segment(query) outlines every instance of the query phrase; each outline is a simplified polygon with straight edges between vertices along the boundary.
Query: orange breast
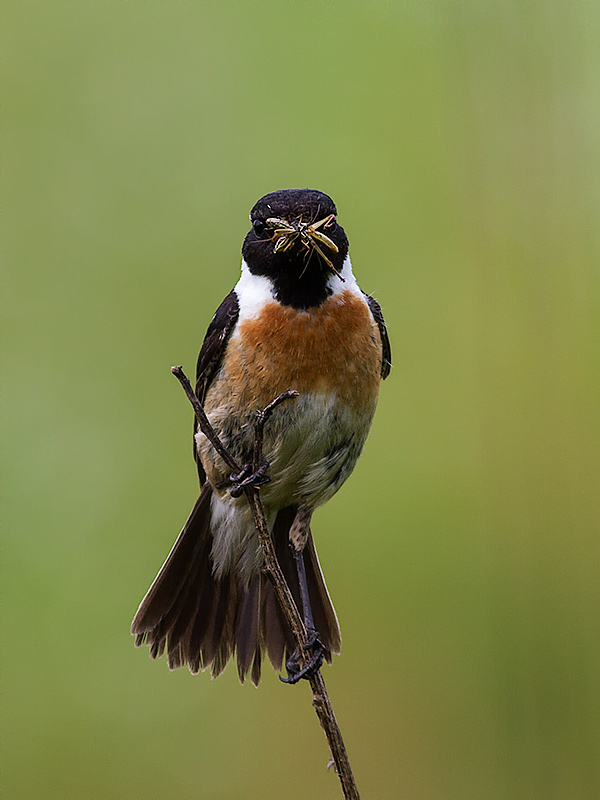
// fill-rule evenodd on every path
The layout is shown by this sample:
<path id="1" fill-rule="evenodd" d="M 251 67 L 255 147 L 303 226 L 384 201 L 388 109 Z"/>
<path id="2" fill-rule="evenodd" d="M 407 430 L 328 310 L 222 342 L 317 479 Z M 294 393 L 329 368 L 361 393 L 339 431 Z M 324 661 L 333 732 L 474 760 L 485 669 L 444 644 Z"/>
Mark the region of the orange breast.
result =
<path id="1" fill-rule="evenodd" d="M 330 298 L 318 308 L 300 311 L 273 302 L 266 305 L 258 317 L 241 322 L 238 333 L 230 340 L 226 356 L 226 373 L 223 377 L 235 395 L 238 407 L 262 407 L 283 391 L 292 388 L 301 393 L 334 391 L 344 404 L 357 411 L 364 411 L 376 401 L 379 386 L 382 353 L 378 329 L 372 319 L 366 302 L 349 290 Z"/>

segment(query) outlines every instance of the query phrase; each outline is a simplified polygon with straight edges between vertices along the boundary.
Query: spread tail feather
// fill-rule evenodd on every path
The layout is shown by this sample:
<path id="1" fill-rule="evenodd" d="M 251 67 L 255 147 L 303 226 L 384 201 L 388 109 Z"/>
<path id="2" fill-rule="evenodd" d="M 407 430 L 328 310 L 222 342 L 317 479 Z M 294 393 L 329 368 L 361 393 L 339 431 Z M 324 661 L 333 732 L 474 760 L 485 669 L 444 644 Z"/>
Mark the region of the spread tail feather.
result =
<path id="1" fill-rule="evenodd" d="M 149 644 L 151 658 L 157 658 L 166 651 L 169 668 L 174 669 L 187 664 L 192 674 L 209 667 L 214 678 L 219 675 L 235 651 L 239 676 L 242 683 L 248 674 L 256 686 L 260 680 L 262 659 L 264 650 L 277 671 L 295 648 L 293 637 L 276 600 L 272 586 L 262 573 L 253 578 L 247 587 L 232 572 L 219 579 L 214 576 L 210 554 L 212 544 L 211 521 L 212 488 L 207 481 L 168 557 L 138 609 L 131 627 L 136 646 Z M 326 650 L 325 657 L 330 662 L 332 653 L 340 653 L 341 639 L 337 618 L 326 587 L 311 533 L 305 549 L 306 574 L 314 621 Z M 289 507 L 278 512 L 273 531 L 277 557 L 298 607 L 301 611 L 297 572 L 287 536 L 295 514 L 295 508 Z"/>

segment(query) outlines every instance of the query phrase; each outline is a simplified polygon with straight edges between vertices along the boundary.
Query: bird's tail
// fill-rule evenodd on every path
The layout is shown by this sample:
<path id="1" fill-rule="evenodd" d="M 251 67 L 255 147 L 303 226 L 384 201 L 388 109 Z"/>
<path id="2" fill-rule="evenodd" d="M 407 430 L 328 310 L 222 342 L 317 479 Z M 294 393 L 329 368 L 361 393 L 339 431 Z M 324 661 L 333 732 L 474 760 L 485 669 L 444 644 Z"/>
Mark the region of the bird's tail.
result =
<path id="1" fill-rule="evenodd" d="M 279 669 L 295 648 L 293 637 L 276 600 L 271 584 L 261 572 L 246 587 L 232 572 L 218 579 L 213 574 L 211 555 L 211 486 L 206 482 L 196 503 L 169 555 L 137 611 L 131 627 L 136 646 L 148 643 L 152 659 L 166 652 L 169 668 L 174 669 L 187 664 L 192 674 L 209 667 L 214 678 L 222 672 L 231 656 L 235 653 L 239 677 L 242 683 L 249 672 L 254 685 L 259 684 L 263 654 L 265 650 L 275 669 Z M 331 654 L 340 652 L 341 638 L 337 618 L 323 578 L 311 533 L 304 552 L 307 580 L 314 621 L 321 641 L 326 649 L 325 658 L 331 662 Z M 277 557 L 297 605 L 301 610 L 299 586 L 294 559 L 288 541 L 289 530 L 295 515 L 295 508 L 289 507 L 278 512 L 273 531 Z"/>

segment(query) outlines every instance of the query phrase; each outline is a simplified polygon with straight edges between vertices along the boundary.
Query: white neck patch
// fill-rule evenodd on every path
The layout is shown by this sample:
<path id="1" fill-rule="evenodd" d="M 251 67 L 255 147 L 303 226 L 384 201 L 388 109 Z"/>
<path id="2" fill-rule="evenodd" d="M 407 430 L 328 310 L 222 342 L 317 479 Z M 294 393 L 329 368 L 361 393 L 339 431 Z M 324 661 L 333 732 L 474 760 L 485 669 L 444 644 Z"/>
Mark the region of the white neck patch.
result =
<path id="1" fill-rule="evenodd" d="M 234 288 L 239 302 L 239 319 L 257 318 L 265 304 L 274 301 L 275 297 L 272 284 L 269 278 L 253 274 L 244 260 L 242 260 L 242 271 L 240 279 Z"/>
<path id="2" fill-rule="evenodd" d="M 235 288 L 239 304 L 239 320 L 257 318 L 266 304 L 276 300 L 273 286 L 269 277 L 256 275 L 251 272 L 246 262 L 242 259 L 241 276 Z M 331 290 L 333 297 L 340 295 L 344 292 L 348 291 L 362 298 L 362 293 L 356 281 L 349 256 L 343 262 L 341 273 L 342 280 L 336 274 L 332 274 L 328 281 L 328 286 Z"/>

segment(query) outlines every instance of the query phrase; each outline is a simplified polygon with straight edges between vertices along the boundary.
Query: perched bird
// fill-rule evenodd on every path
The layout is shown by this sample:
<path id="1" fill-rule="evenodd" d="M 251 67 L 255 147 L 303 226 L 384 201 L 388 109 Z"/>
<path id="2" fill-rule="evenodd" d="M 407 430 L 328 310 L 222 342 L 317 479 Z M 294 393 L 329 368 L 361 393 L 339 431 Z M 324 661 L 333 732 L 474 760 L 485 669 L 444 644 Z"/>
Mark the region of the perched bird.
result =
<path id="1" fill-rule="evenodd" d="M 337 221 L 337 210 L 330 196 L 312 189 L 292 189 L 268 193 L 257 202 L 250 213 L 251 227 L 243 242 L 241 278 L 211 320 L 198 358 L 196 392 L 216 432 L 244 470 L 235 476 L 195 424 L 194 452 L 201 488 L 200 495 L 160 572 L 139 607 L 131 626 L 138 646 L 148 642 L 153 659 L 166 651 L 170 669 L 187 664 L 192 673 L 210 667 L 213 676 L 219 675 L 234 652 L 241 682 L 248 675 L 258 685 L 264 651 L 277 670 L 286 658 L 290 683 L 305 675 L 294 658 L 294 640 L 278 606 L 270 583 L 261 571 L 262 554 L 243 486 L 261 485 L 260 492 L 279 562 L 310 633 L 314 668 L 341 648 L 339 624 L 318 561 L 310 526 L 312 512 L 333 496 L 349 476 L 361 454 L 375 411 L 380 381 L 389 375 L 391 353 L 385 324 L 378 302 L 360 290 L 353 275 L 345 231 Z M 277 407 L 265 428 L 263 450 L 266 466 L 251 475 L 255 414 L 288 388 L 300 394 Z"/>

